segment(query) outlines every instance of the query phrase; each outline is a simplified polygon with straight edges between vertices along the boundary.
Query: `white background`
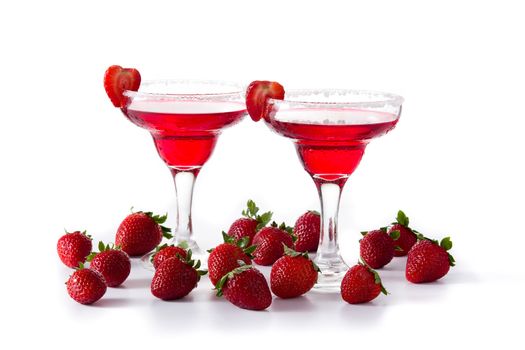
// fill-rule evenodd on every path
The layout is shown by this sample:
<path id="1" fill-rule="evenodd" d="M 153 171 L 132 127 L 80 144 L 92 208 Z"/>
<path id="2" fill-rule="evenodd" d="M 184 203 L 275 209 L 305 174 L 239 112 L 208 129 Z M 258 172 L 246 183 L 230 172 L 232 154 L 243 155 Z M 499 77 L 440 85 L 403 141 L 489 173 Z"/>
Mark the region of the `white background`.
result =
<path id="1" fill-rule="evenodd" d="M 206 1 L 126 1 L 117 2 L 33 1 L 2 2 L 0 6 L 0 145 L 1 175 L 0 188 L 2 285 L 0 290 L 1 348 L 20 348 L 27 345 L 86 349 L 101 344 L 148 348 L 190 346 L 314 346 L 347 348 L 477 346 L 517 348 L 523 343 L 521 335 L 525 280 L 522 266 L 524 197 L 523 140 L 525 88 L 524 11 L 519 1 L 370 1 L 364 2 Z M 140 69 L 143 78 L 195 78 L 235 80 L 247 83 L 257 79 L 277 80 L 287 87 L 332 87 L 382 90 L 401 94 L 406 100 L 400 122 L 393 132 L 373 142 L 345 189 L 340 212 L 340 243 L 347 262 L 357 260 L 359 231 L 388 224 L 401 207 L 411 218 L 412 226 L 437 239 L 451 234 L 457 265 L 441 282 L 425 285 L 412 285 L 404 280 L 404 259 L 399 259 L 380 272 L 391 295 L 362 306 L 347 305 L 336 295 L 313 294 L 291 301 L 275 300 L 268 312 L 246 312 L 214 297 L 207 279 L 184 301 L 167 303 L 155 299 L 148 290 L 150 274 L 134 264 L 132 274 L 122 288 L 109 290 L 103 300 L 91 307 L 78 305 L 67 296 L 64 283 L 70 273 L 56 257 L 55 244 L 64 229 L 86 229 L 98 240 L 112 241 L 117 226 L 131 208 L 174 213 L 174 194 L 170 174 L 156 154 L 149 135 L 126 120 L 108 101 L 102 85 L 103 72 L 111 63 Z M 291 142 L 248 119 L 223 133 L 214 154 L 199 176 L 194 197 L 194 226 L 198 240 L 207 248 L 220 242 L 220 233 L 239 215 L 247 198 L 254 198 L 261 208 L 274 210 L 276 219 L 292 223 L 304 210 L 319 208 L 314 186 L 298 162 Z"/>

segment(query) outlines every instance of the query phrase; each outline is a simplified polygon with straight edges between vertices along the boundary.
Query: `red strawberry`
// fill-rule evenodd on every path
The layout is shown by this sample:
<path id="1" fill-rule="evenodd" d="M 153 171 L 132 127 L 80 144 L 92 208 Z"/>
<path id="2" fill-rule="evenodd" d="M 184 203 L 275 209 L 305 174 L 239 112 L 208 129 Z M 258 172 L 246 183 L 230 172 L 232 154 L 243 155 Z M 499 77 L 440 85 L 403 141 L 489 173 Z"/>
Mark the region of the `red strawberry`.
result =
<path id="1" fill-rule="evenodd" d="M 223 232 L 224 243 L 213 249 L 209 250 L 210 254 L 208 258 L 208 266 L 209 278 L 212 284 L 216 285 L 219 280 L 225 275 L 236 268 L 240 266 L 239 261 L 249 264 L 251 263 L 251 254 L 255 250 L 256 246 L 248 246 L 249 237 L 245 237 L 239 240 L 237 240 Z"/>
<path id="2" fill-rule="evenodd" d="M 415 283 L 431 282 L 441 278 L 447 274 L 451 266 L 455 266 L 455 260 L 447 251 L 452 248 L 452 243 L 449 237 L 445 237 L 438 245 L 438 242 L 425 238 L 414 245 L 408 254 L 405 274 L 408 281 Z"/>
<path id="3" fill-rule="evenodd" d="M 100 272 L 103 276 L 108 287 L 116 287 L 122 284 L 126 280 L 130 273 L 131 267 L 129 256 L 117 246 L 117 247 L 106 245 L 102 242 L 99 242 L 98 249 L 99 247 L 99 253 L 91 253 L 87 259 L 90 263 L 90 269 Z"/>
<path id="4" fill-rule="evenodd" d="M 359 262 L 358 264 L 349 269 L 342 280 L 341 287 L 341 294 L 343 299 L 350 304 L 355 304 L 368 302 L 376 298 L 381 292 L 386 295 L 387 293 L 382 284 L 378 273 L 369 267 Z"/>
<path id="5" fill-rule="evenodd" d="M 411 248 L 417 241 L 417 231 L 413 230 L 409 227 L 409 219 L 403 211 L 399 210 L 397 215 L 396 222 L 387 230 L 390 235 L 395 231 L 399 231 L 399 237 L 396 241 L 396 245 L 400 248 L 396 248 L 394 255 L 397 256 L 405 256 Z"/>
<path id="6" fill-rule="evenodd" d="M 136 69 L 130 68 L 123 68 L 117 65 L 111 65 L 106 71 L 104 77 L 104 87 L 108 96 L 115 107 L 125 107 L 128 98 L 122 94 L 126 90 L 137 91 L 140 85 L 141 79 L 140 73 Z"/>
<path id="7" fill-rule="evenodd" d="M 260 265 L 271 265 L 284 254 L 283 244 L 289 247 L 293 247 L 293 243 L 292 228 L 288 227 L 283 223 L 279 226 L 273 221 L 272 226 L 263 228 L 254 236 L 253 243 L 256 247 L 254 254 L 254 262 Z"/>
<path id="8" fill-rule="evenodd" d="M 258 122 L 261 118 L 268 119 L 268 112 L 267 99 L 270 98 L 283 100 L 285 93 L 283 86 L 277 82 L 263 81 L 253 81 L 248 87 L 246 93 L 246 102 L 247 110 L 252 120 Z"/>
<path id="9" fill-rule="evenodd" d="M 121 249 L 131 256 L 138 256 L 146 254 L 155 248 L 161 241 L 163 236 L 167 238 L 171 238 L 170 229 L 160 225 L 166 221 L 167 215 L 162 216 L 154 215 L 150 212 L 143 212 L 139 211 L 128 215 L 121 223 L 116 233 L 115 244 L 121 247 Z"/>
<path id="10" fill-rule="evenodd" d="M 179 258 L 170 258 L 161 263 L 156 270 L 151 283 L 151 292 L 154 296 L 163 300 L 173 300 L 181 298 L 187 295 L 196 287 L 201 275 L 205 275 L 206 271 L 198 270 L 200 266 L 200 262 L 198 259 L 196 263 L 191 258 L 191 250 L 188 250 L 186 256 L 186 260 L 184 261 Z"/>
<path id="11" fill-rule="evenodd" d="M 107 289 L 104 279 L 101 273 L 91 269 L 87 269 L 83 267 L 82 263 L 80 263 L 80 267 L 71 275 L 66 283 L 68 294 L 76 301 L 82 304 L 92 304 L 101 298 L 105 293 Z"/>
<path id="12" fill-rule="evenodd" d="M 76 232 L 68 233 L 59 238 L 57 245 L 57 250 L 60 260 L 67 266 L 73 268 L 78 267 L 79 263 L 84 263 L 87 257 L 90 253 L 92 249 L 92 245 L 91 236 L 87 235 L 86 232 L 74 231 Z"/>
<path id="13" fill-rule="evenodd" d="M 315 211 L 308 211 L 297 219 L 294 228 L 294 235 L 298 238 L 295 242 L 295 250 L 299 252 L 316 252 L 319 244 L 320 233 L 321 219 L 319 213 Z"/>
<path id="14" fill-rule="evenodd" d="M 247 205 L 247 210 L 243 210 L 241 214 L 245 217 L 237 220 L 233 222 L 228 231 L 228 235 L 234 238 L 239 239 L 248 236 L 249 240 L 248 244 L 251 244 L 253 237 L 256 233 L 258 231 L 269 223 L 273 214 L 272 212 L 266 212 L 261 215 L 257 215 L 259 209 L 256 205 L 252 200 L 248 200 Z"/>
<path id="15" fill-rule="evenodd" d="M 284 246 L 285 255 L 278 259 L 272 267 L 270 278 L 271 289 L 274 294 L 282 298 L 293 298 L 304 294 L 310 290 L 317 281 L 319 269 L 309 258 L 307 253 L 300 253 Z"/>
<path id="16" fill-rule="evenodd" d="M 223 295 L 228 301 L 237 306 L 244 309 L 255 310 L 263 310 L 269 307 L 272 302 L 272 298 L 268 284 L 265 278 L 261 272 L 250 265 L 243 265 L 226 274 L 217 284 L 217 296 Z"/>
<path id="17" fill-rule="evenodd" d="M 376 269 L 383 267 L 393 259 L 396 245 L 395 240 L 397 240 L 399 236 L 399 232 L 393 231 L 391 235 L 387 235 L 386 229 L 380 229 L 367 232 L 362 232 L 363 237 L 360 241 L 360 256 L 371 268 Z"/>
<path id="18" fill-rule="evenodd" d="M 186 250 L 188 246 L 186 242 L 182 242 L 177 246 L 165 244 L 156 247 L 155 252 L 151 257 L 151 261 L 155 269 L 164 261 L 168 259 L 173 257 L 177 257 L 183 260 L 187 259 L 186 258 Z"/>

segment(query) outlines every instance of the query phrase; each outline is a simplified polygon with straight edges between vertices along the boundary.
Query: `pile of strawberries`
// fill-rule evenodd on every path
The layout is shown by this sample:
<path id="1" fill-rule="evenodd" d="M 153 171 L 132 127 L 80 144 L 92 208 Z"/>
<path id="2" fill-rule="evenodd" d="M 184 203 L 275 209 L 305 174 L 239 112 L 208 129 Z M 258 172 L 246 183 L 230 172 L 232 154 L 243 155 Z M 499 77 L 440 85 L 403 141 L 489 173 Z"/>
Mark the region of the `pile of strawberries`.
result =
<path id="1" fill-rule="evenodd" d="M 293 228 L 286 225 L 272 222 L 272 212 L 259 213 L 259 209 L 253 201 L 249 200 L 241 218 L 233 222 L 227 233 L 222 232 L 224 242 L 209 250 L 208 270 L 201 270 L 201 261 L 192 259 L 192 251 L 183 243 L 178 246 L 161 244 L 162 237 L 171 238 L 170 230 L 162 225 L 167 218 L 148 212 L 135 212 L 127 216 L 116 230 L 115 245 L 99 243 L 97 252 L 92 252 L 92 238 L 84 232 L 67 233 L 58 240 L 57 251 L 61 260 L 66 266 L 77 269 L 66 282 L 68 294 L 79 303 L 90 304 L 98 300 L 105 294 L 107 287 L 118 287 L 128 278 L 131 269 L 130 256 L 141 256 L 154 250 L 151 261 L 155 269 L 151 284 L 151 294 L 163 300 L 179 299 L 189 294 L 197 285 L 202 275 L 208 274 L 218 296 L 224 296 L 226 300 L 241 308 L 253 310 L 264 310 L 272 304 L 272 293 L 281 298 L 295 298 L 310 291 L 317 281 L 319 269 L 307 254 L 316 250 L 319 240 L 321 222 L 319 213 L 310 210 L 298 218 Z M 408 255 L 406 267 L 406 279 L 414 283 L 430 282 L 443 277 L 455 261 L 447 251 L 453 246 L 448 236 L 439 243 L 429 239 L 409 227 L 409 218 L 400 210 L 396 221 L 389 226 L 363 233 L 363 237 L 360 241 L 360 262 L 348 270 L 341 283 L 341 297 L 350 304 L 372 301 L 381 293 L 387 294 L 375 269 L 385 266 L 396 256 Z M 271 266 L 270 284 L 254 265 Z M 89 263 L 89 268 L 84 267 L 84 263 Z"/>

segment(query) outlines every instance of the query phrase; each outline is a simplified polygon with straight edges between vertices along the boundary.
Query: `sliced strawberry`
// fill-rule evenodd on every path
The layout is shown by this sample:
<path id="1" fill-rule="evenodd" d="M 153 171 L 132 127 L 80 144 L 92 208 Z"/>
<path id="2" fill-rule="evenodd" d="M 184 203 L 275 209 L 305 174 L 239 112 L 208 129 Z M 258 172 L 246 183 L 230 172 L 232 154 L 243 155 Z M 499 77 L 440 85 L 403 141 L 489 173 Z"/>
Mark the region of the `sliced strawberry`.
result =
<path id="1" fill-rule="evenodd" d="M 284 100 L 285 92 L 283 86 L 277 82 L 263 81 L 253 81 L 248 87 L 246 93 L 246 102 L 247 110 L 251 118 L 256 122 L 263 118 L 268 121 L 267 100 L 269 98 Z"/>
<path id="2" fill-rule="evenodd" d="M 112 65 L 106 70 L 104 78 L 104 87 L 111 101 L 115 107 L 124 107 L 128 98 L 122 94 L 126 90 L 137 91 L 140 85 L 141 79 L 140 73 L 136 69 L 130 68 L 123 68 L 117 65 Z"/>

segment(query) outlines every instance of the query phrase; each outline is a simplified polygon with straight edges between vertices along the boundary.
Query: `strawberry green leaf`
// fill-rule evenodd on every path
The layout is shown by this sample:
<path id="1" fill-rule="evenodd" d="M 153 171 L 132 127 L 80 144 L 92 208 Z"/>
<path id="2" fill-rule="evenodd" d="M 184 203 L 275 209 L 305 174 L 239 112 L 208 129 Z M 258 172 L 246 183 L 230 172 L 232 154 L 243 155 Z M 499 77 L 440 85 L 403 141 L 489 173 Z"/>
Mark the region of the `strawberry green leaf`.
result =
<path id="1" fill-rule="evenodd" d="M 167 238 L 165 239 L 169 239 L 173 238 L 173 235 L 171 233 L 171 229 L 164 226 L 160 226 L 163 234 L 163 237 Z"/>
<path id="2" fill-rule="evenodd" d="M 230 273 L 225 274 L 217 283 L 215 286 L 215 288 L 217 291 L 216 296 L 220 297 L 224 294 L 223 293 L 222 289 L 225 284 L 229 278 Z"/>
<path id="3" fill-rule="evenodd" d="M 374 275 L 374 279 L 375 283 L 380 285 L 381 291 L 383 294 L 388 295 L 388 293 L 386 289 L 385 289 L 383 285 L 380 277 L 378 273 L 374 270 L 368 266 L 367 266 L 369 271 Z"/>
<path id="4" fill-rule="evenodd" d="M 193 267 L 197 270 L 200 268 L 201 264 L 200 260 L 197 261 L 197 262 Z"/>
<path id="5" fill-rule="evenodd" d="M 206 251 L 209 253 L 211 253 L 214 249 L 215 248 L 211 248 Z"/>
<path id="6" fill-rule="evenodd" d="M 409 223 L 409 219 L 402 210 L 399 210 L 397 216 L 396 221 L 397 219 L 397 223 L 401 224 L 403 226 L 408 227 Z"/>
<path id="7" fill-rule="evenodd" d="M 257 231 L 264 227 L 271 221 L 273 214 L 273 212 L 269 211 L 270 212 L 266 212 L 261 215 L 256 217 L 256 219 L 258 222 L 257 228 L 256 229 Z"/>
<path id="8" fill-rule="evenodd" d="M 317 264 L 315 264 L 315 262 L 311 260 L 313 268 L 315 268 L 313 269 L 319 273 L 321 272 L 321 271 Z"/>
<path id="9" fill-rule="evenodd" d="M 223 292 L 223 288 L 228 279 L 230 279 L 234 277 L 234 276 L 252 268 L 252 265 L 247 265 L 241 260 L 237 261 L 240 265 L 242 261 L 242 265 L 233 270 L 226 274 L 219 280 L 215 286 L 216 291 L 217 289 L 217 294 L 215 294 L 219 297 L 222 296 Z"/>
<path id="10" fill-rule="evenodd" d="M 450 237 L 446 237 L 442 239 L 440 243 L 440 246 L 447 251 L 451 249 L 453 245 L 451 240 Z"/>
<path id="11" fill-rule="evenodd" d="M 252 245 L 248 247 L 243 249 L 244 253 L 247 255 L 251 258 L 253 258 L 252 254 L 253 254 L 257 247 L 256 245 Z"/>
<path id="12" fill-rule="evenodd" d="M 314 210 L 310 210 L 308 211 L 316 215 L 320 216 L 320 213 L 318 211 Z"/>
<path id="13" fill-rule="evenodd" d="M 284 254 L 288 256 L 293 257 L 303 256 L 308 258 L 308 254 L 306 253 L 304 253 L 298 252 L 289 247 L 284 243 L 282 243 L 284 251 Z"/>
<path id="14" fill-rule="evenodd" d="M 231 236 L 230 236 L 224 231 L 222 231 L 222 234 L 224 243 L 234 243 L 235 241 L 235 239 Z"/>
<path id="15" fill-rule="evenodd" d="M 96 252 L 92 252 L 86 257 L 86 261 L 89 262 L 91 262 L 93 259 L 97 254 Z"/>
<path id="16" fill-rule="evenodd" d="M 378 229 L 384 232 L 387 232 L 388 228 L 387 226 L 383 226 L 385 227 L 381 227 Z"/>
<path id="17" fill-rule="evenodd" d="M 449 265 L 453 267 L 454 265 L 455 267 L 455 260 L 453 256 L 449 253 L 446 254 L 448 254 L 449 264 Z"/>
<path id="18" fill-rule="evenodd" d="M 366 236 L 368 233 L 368 231 L 362 231 L 360 232 L 362 236 Z"/>
<path id="19" fill-rule="evenodd" d="M 249 243 L 250 239 L 250 237 L 248 236 L 244 236 L 246 237 L 243 237 L 236 242 L 236 245 L 243 249 L 247 247 Z"/>
<path id="20" fill-rule="evenodd" d="M 105 250 L 105 246 L 103 242 L 101 241 L 99 241 L 98 246 L 99 251 L 102 252 Z"/>
<path id="21" fill-rule="evenodd" d="M 390 233 L 390 237 L 394 240 L 395 240 L 399 239 L 400 235 L 400 231 L 399 230 L 395 230 L 391 232 Z"/>
<path id="22" fill-rule="evenodd" d="M 393 248 L 397 251 L 402 251 L 400 252 L 404 251 L 400 246 L 397 245 Z"/>

